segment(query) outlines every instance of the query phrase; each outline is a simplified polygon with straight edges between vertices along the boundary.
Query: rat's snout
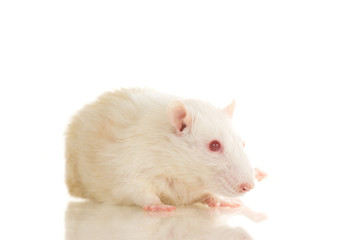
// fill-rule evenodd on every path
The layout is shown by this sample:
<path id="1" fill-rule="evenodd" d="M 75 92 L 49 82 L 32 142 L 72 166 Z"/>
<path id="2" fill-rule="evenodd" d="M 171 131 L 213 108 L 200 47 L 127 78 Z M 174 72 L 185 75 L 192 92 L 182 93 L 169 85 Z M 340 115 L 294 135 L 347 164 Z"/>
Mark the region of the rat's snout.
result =
<path id="1" fill-rule="evenodd" d="M 238 193 L 244 193 L 250 191 L 253 187 L 253 185 L 248 183 L 243 183 L 239 185 L 238 190 L 237 188 Z"/>

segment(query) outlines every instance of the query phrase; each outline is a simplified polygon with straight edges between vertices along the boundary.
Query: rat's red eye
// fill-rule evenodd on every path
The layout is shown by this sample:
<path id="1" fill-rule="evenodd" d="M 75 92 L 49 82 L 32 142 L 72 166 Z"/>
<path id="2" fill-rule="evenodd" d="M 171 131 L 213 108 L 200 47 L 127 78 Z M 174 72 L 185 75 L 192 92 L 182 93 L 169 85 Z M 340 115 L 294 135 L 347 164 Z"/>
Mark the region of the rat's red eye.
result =
<path id="1" fill-rule="evenodd" d="M 220 142 L 216 140 L 213 140 L 209 145 L 209 147 L 210 151 L 215 152 L 220 152 L 222 150 L 222 146 Z"/>

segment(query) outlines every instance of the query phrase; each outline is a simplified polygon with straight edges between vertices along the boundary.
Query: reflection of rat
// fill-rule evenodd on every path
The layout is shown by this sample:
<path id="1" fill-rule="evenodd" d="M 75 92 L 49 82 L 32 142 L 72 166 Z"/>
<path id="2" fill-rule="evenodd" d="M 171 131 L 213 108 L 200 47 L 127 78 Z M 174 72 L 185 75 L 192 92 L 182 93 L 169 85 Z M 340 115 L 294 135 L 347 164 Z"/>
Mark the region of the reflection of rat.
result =
<path id="1" fill-rule="evenodd" d="M 98 204 L 86 201 L 82 202 L 69 202 L 65 216 L 66 240 L 112 239 L 135 239 L 158 240 L 177 240 L 181 239 L 192 240 L 197 240 L 201 239 L 212 240 L 224 239 L 229 240 L 249 240 L 254 238 L 241 226 L 247 221 L 247 216 L 242 214 L 241 207 L 235 211 L 226 211 L 226 209 L 218 211 L 208 211 L 208 209 L 197 206 L 177 209 L 176 214 L 159 212 L 144 214 L 139 208 L 127 206 L 114 206 L 106 204 Z M 238 218 L 239 216 L 246 217 L 234 221 L 234 217 Z"/>
<path id="2" fill-rule="evenodd" d="M 203 202 L 211 206 L 237 207 L 240 203 L 233 199 L 254 188 L 254 172 L 245 153 L 242 140 L 235 134 L 232 126 L 231 119 L 235 105 L 235 101 L 224 109 L 220 109 L 199 100 L 183 100 L 147 89 L 125 89 L 104 94 L 95 102 L 83 108 L 74 118 L 67 131 L 66 154 L 67 161 L 66 168 L 66 178 L 69 191 L 73 196 L 87 198 L 100 202 L 129 205 L 133 204 L 141 206 L 147 211 L 173 211 L 177 205 L 187 205 L 196 202 Z"/>

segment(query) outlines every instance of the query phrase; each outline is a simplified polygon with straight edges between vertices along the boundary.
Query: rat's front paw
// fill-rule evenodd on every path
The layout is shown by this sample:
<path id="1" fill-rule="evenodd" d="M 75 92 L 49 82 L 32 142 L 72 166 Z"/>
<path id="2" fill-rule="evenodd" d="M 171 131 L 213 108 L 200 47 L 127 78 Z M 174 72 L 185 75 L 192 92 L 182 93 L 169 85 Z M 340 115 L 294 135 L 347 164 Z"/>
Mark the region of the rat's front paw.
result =
<path id="1" fill-rule="evenodd" d="M 240 201 L 241 200 L 236 201 L 226 200 L 228 201 L 218 199 L 214 197 L 210 196 L 204 200 L 204 203 L 208 205 L 208 206 L 212 208 L 219 207 L 223 207 L 236 208 L 241 206 L 242 205 Z"/>
<path id="2" fill-rule="evenodd" d="M 259 181 L 260 181 L 267 177 L 267 173 L 257 168 L 255 168 L 255 178 Z"/>
<path id="3" fill-rule="evenodd" d="M 176 208 L 176 207 L 168 205 L 166 205 L 161 203 L 159 204 L 150 204 L 143 207 L 144 211 L 149 212 L 171 212 L 175 210 Z"/>

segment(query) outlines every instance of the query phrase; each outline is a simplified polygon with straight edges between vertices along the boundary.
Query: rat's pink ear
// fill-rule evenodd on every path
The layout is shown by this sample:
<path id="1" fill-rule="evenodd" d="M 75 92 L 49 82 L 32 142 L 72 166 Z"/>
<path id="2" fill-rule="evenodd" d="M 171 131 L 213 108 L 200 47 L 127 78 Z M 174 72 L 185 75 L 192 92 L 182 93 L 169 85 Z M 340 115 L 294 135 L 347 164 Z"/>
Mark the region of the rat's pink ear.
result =
<path id="1" fill-rule="evenodd" d="M 230 118 L 232 118 L 234 110 L 236 106 L 236 103 L 234 99 L 228 106 L 223 109 Z"/>
<path id="2" fill-rule="evenodd" d="M 175 127 L 178 135 L 182 135 L 181 134 L 185 128 L 190 126 L 191 124 L 191 117 L 187 110 L 186 110 L 185 106 L 183 102 L 178 100 L 173 100 L 175 101 L 170 102 L 168 106 L 168 115 L 171 125 Z"/>

